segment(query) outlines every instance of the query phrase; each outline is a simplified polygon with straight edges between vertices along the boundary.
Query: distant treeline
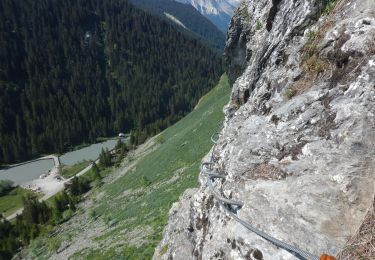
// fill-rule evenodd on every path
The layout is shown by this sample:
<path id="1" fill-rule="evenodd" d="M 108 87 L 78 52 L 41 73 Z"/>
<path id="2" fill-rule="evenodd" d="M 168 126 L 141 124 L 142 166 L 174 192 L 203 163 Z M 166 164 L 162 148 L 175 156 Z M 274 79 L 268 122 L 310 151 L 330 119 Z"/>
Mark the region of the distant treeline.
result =
<path id="1" fill-rule="evenodd" d="M 0 0 L 0 164 L 24 160 L 42 153 L 63 152 L 67 147 L 85 142 L 93 142 L 98 137 L 133 130 L 135 136 L 143 137 L 152 135 L 167 127 L 188 113 L 194 106 L 202 95 L 212 88 L 222 72 L 221 57 L 206 46 L 176 31 L 173 26 L 134 7 L 124 0 Z"/>

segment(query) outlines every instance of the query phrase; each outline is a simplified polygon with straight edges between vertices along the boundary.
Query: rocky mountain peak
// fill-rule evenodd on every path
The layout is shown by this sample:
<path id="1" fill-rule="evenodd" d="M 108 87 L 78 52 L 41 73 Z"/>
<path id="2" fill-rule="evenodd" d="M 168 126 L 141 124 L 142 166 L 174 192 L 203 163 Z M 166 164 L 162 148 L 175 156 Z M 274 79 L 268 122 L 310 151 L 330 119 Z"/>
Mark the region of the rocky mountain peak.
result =
<path id="1" fill-rule="evenodd" d="M 175 0 L 182 3 L 193 5 L 192 6 L 198 11 L 209 19 L 221 30 L 225 32 L 227 29 L 230 20 L 232 16 L 234 11 L 241 1 L 242 0 Z"/>
<path id="2" fill-rule="evenodd" d="M 236 217 L 246 221 L 258 229 L 277 239 L 316 256 L 326 253 L 348 259 L 341 253 L 362 222 L 374 198 L 375 164 L 375 2 L 368 0 L 340 0 L 336 1 L 310 0 L 245 0 L 237 9 L 229 25 L 225 54 L 232 91 L 229 103 L 224 109 L 226 116 L 223 128 L 213 148 L 202 162 L 212 162 L 211 171 L 224 177 L 213 181 L 213 193 L 206 174 L 201 174 L 199 189 L 186 191 L 179 202 L 174 204 L 170 212 L 170 221 L 164 232 L 164 237 L 154 255 L 155 259 L 296 259 L 295 255 L 271 243 L 239 223 Z M 228 207 L 217 199 L 218 195 L 224 198 L 244 202 L 241 208 L 228 213 Z"/>

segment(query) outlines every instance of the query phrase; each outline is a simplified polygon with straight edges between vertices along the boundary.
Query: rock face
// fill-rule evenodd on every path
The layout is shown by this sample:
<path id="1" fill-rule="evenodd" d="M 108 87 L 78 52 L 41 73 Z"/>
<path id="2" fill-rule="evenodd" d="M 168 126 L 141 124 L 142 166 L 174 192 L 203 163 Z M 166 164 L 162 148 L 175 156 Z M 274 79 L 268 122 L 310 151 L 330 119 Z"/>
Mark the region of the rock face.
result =
<path id="1" fill-rule="evenodd" d="M 336 256 L 358 228 L 373 200 L 375 177 L 375 3 L 371 0 L 339 0 L 334 6 L 333 1 L 313 0 L 246 0 L 240 5 L 232 19 L 229 27 L 226 50 L 228 72 L 233 88 L 229 104 L 225 108 L 226 117 L 221 134 L 213 153 L 214 169 L 227 177 L 215 183 L 215 189 L 221 196 L 245 202 L 236 215 L 274 237 L 318 256 L 325 252 Z M 214 198 L 207 186 L 207 179 L 202 175 L 199 189 L 186 191 L 179 202 L 173 205 L 163 239 L 154 254 L 154 259 L 297 259 L 292 254 L 270 243 L 248 230 L 228 215 Z M 211 161 L 211 152 L 202 161 Z"/>
<path id="2" fill-rule="evenodd" d="M 242 0 L 175 0 L 182 3 L 190 4 L 191 5 L 218 27 L 221 31 L 226 32 L 229 23 L 234 10 L 239 4 Z"/>

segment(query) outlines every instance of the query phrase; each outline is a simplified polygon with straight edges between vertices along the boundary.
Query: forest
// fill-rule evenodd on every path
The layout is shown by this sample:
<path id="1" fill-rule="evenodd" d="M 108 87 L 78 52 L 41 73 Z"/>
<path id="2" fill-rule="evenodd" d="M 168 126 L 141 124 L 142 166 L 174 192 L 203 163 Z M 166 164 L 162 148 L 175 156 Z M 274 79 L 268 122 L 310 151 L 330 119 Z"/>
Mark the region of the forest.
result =
<path id="1" fill-rule="evenodd" d="M 211 89 L 223 71 L 222 58 L 213 50 L 196 39 L 186 36 L 164 21 L 138 9 L 125 0 L 1 0 L 0 8 L 0 165 L 28 159 L 46 153 L 63 152 L 77 144 L 94 142 L 98 137 L 115 135 L 119 132 L 132 132 L 136 143 L 142 142 L 147 136 L 154 135 L 175 122 L 192 110 L 201 96 Z"/>

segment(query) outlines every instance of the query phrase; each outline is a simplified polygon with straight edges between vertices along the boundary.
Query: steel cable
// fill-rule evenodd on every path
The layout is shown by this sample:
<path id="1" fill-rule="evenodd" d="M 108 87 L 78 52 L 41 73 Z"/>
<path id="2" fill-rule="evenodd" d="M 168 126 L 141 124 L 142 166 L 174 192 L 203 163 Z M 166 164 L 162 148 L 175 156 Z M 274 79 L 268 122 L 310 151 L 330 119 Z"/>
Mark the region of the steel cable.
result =
<path id="1" fill-rule="evenodd" d="M 224 198 L 217 193 L 214 189 L 213 183 L 215 179 L 219 178 L 221 179 L 225 179 L 226 175 L 221 174 L 213 170 L 212 167 L 214 163 L 213 158 L 217 143 L 218 139 L 214 138 L 215 135 L 219 136 L 221 133 L 216 133 L 211 136 L 211 140 L 214 144 L 211 155 L 211 162 L 203 162 L 201 165 L 201 174 L 208 178 L 207 185 L 214 197 L 218 200 L 221 205 L 230 216 L 239 223 L 248 229 L 266 240 L 283 249 L 294 255 L 298 258 L 304 260 L 319 260 L 318 256 L 313 255 L 294 246 L 279 240 L 256 228 L 249 223 L 243 220 L 236 215 L 236 211 L 241 208 L 245 204 L 242 202 L 228 199 Z M 233 206 L 237 206 L 237 210 L 234 210 Z M 209 169 L 206 169 L 205 166 L 209 166 Z"/>

